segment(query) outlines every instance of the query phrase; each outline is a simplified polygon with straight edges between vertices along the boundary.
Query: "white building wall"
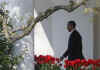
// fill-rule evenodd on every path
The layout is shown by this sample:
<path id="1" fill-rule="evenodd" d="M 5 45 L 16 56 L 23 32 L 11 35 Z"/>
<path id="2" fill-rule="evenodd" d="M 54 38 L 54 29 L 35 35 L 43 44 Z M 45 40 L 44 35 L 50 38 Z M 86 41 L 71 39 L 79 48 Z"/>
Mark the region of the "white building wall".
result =
<path id="1" fill-rule="evenodd" d="M 51 53 L 54 53 L 54 56 L 59 57 L 61 56 L 63 52 L 67 49 L 67 45 L 69 33 L 67 32 L 65 26 L 66 28 L 67 21 L 71 20 L 75 20 L 76 21 L 78 26 L 78 30 L 79 30 L 83 38 L 83 51 L 86 58 L 93 58 L 93 22 L 91 21 L 93 17 L 92 18 L 92 14 L 85 14 L 84 12 L 84 8 L 82 7 L 78 9 L 72 13 L 68 14 L 67 12 L 63 11 L 59 11 L 55 13 L 47 19 L 41 22 L 43 27 L 48 27 L 43 29 L 45 30 L 43 31 L 47 31 L 45 32 L 47 37 L 48 37 L 49 43 L 51 43 L 51 47 L 50 45 L 49 47 L 53 48 L 53 52 Z M 36 0 L 35 5 L 36 10 L 38 10 L 38 12 L 41 12 L 48 8 L 48 7 L 57 5 L 61 4 L 59 5 L 65 4 L 63 0 L 63 2 L 55 0 L 45 0 L 47 1 L 43 0 Z M 37 44 L 35 47 L 35 48 L 37 47 L 41 47 L 38 44 L 38 42 L 37 40 L 37 43 L 34 44 Z M 42 39 L 41 42 L 45 40 L 43 39 Z M 47 25 L 49 26 L 46 26 Z M 42 48 L 42 45 L 41 46 Z M 48 47 L 47 48 L 48 50 Z"/>

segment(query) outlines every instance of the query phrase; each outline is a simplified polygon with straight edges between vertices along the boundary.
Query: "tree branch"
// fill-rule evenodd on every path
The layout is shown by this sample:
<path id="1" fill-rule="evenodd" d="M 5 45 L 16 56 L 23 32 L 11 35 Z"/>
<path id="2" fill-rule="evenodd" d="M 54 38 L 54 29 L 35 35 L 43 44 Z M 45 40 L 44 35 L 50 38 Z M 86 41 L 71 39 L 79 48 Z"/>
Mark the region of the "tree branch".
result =
<path id="1" fill-rule="evenodd" d="M 64 10 L 70 13 L 71 12 L 72 12 L 76 9 L 80 7 L 81 5 L 85 4 L 86 1 L 84 1 L 82 2 L 78 4 L 77 4 L 73 2 L 72 1 L 69 5 L 65 6 L 67 5 L 60 5 L 49 8 L 45 11 L 40 13 L 39 16 L 34 19 L 34 17 L 30 17 L 29 22 L 27 22 L 28 24 L 28 26 L 27 26 L 23 28 L 23 27 L 14 31 L 11 32 L 14 33 L 15 33 L 19 31 L 22 31 L 23 33 L 19 35 L 14 36 L 16 37 L 12 36 L 11 38 L 11 42 L 15 42 L 15 41 L 19 40 L 25 36 L 29 35 L 32 30 L 38 22 L 42 21 L 47 18 L 55 12 L 59 10 Z M 33 24 L 33 22 L 34 22 L 34 23 Z"/>

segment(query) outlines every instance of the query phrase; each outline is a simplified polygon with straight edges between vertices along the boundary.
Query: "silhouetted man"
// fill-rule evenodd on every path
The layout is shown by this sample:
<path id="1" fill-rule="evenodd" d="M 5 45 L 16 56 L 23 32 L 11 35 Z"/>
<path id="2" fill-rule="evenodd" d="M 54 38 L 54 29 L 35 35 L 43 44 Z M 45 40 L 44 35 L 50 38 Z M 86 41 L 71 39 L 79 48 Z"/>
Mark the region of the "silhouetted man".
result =
<path id="1" fill-rule="evenodd" d="M 76 29 L 76 25 L 75 21 L 69 21 L 67 27 L 68 31 L 72 33 L 71 34 L 69 38 L 68 44 L 68 48 L 60 59 L 62 60 L 66 57 L 68 56 L 68 60 L 82 59 L 84 59 L 82 52 L 82 38 L 78 31 Z"/>

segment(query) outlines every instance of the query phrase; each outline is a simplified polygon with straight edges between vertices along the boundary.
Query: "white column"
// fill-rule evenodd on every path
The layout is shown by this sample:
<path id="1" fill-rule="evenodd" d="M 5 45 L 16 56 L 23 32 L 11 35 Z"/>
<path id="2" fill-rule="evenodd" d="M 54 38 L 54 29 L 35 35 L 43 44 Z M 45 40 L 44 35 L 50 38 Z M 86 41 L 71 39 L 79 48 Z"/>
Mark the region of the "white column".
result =
<path id="1" fill-rule="evenodd" d="M 97 10 L 98 13 L 94 15 L 94 57 L 95 59 L 99 59 L 100 57 L 100 7 L 96 8 L 98 11 Z"/>

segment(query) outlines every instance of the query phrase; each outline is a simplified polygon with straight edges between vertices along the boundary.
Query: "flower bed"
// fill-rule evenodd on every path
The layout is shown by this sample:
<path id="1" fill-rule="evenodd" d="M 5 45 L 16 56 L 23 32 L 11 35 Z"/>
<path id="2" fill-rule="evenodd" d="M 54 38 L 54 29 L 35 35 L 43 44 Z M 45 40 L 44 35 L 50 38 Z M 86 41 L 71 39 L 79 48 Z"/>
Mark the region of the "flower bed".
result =
<path id="1" fill-rule="evenodd" d="M 51 56 L 47 55 L 48 56 L 44 56 L 40 55 L 39 57 L 35 56 L 36 66 L 36 70 L 61 70 L 60 67 L 59 62 L 60 64 L 60 59 L 59 58 L 55 58 Z"/>
<path id="2" fill-rule="evenodd" d="M 87 60 L 83 59 L 84 60 L 77 59 L 73 61 L 65 60 L 64 59 L 64 64 L 65 65 L 61 64 L 61 62 L 59 58 L 55 58 L 51 56 L 47 55 L 48 56 L 39 55 L 41 56 L 36 57 L 38 56 L 35 56 L 36 66 L 36 70 L 61 70 L 61 67 L 64 67 L 65 69 L 66 70 L 100 70 L 100 59 L 96 60 L 90 59 Z"/>

